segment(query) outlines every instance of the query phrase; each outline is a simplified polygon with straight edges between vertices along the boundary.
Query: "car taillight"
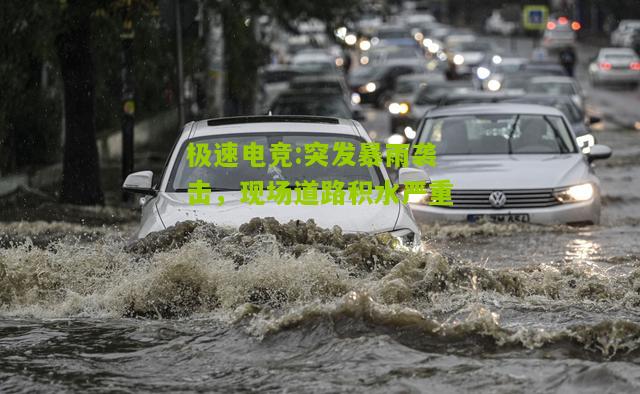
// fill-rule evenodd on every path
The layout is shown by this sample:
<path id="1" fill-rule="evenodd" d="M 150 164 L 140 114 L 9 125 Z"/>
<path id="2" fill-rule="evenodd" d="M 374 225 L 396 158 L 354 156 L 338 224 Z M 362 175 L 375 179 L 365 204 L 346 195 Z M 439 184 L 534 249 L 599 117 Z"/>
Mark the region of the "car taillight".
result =
<path id="1" fill-rule="evenodd" d="M 581 24 L 577 21 L 575 21 L 571 23 L 571 26 L 572 30 L 577 31 L 581 29 Z"/>
<path id="2" fill-rule="evenodd" d="M 556 23 L 555 23 L 551 21 L 550 20 L 547 24 L 547 29 L 550 30 L 554 30 L 556 27 Z"/>
<path id="3" fill-rule="evenodd" d="M 603 63 L 599 63 L 599 68 L 602 70 L 610 70 L 612 67 L 611 63 L 605 62 L 601 62 Z"/>
<path id="4" fill-rule="evenodd" d="M 640 71 L 640 62 L 635 62 L 630 64 L 630 69 L 636 71 Z"/>

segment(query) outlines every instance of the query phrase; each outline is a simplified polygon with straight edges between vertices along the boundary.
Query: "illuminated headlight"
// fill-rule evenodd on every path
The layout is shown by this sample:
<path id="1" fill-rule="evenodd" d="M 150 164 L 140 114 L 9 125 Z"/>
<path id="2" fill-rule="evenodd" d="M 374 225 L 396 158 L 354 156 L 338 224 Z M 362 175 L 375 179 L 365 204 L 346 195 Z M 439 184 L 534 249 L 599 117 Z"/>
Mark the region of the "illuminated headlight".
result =
<path id="1" fill-rule="evenodd" d="M 359 94 L 354 92 L 354 93 L 351 94 L 351 100 L 352 104 L 360 104 L 361 102 L 361 98 Z"/>
<path id="2" fill-rule="evenodd" d="M 418 251 L 421 246 L 421 242 L 419 237 L 412 231 L 408 229 L 399 230 L 388 233 L 398 241 L 393 245 L 394 248 L 399 249 L 403 249 L 407 250 Z"/>
<path id="3" fill-rule="evenodd" d="M 416 137 L 417 133 L 416 132 L 412 127 L 408 126 L 404 128 L 404 133 L 407 138 L 407 139 L 412 140 Z"/>
<path id="4" fill-rule="evenodd" d="M 344 59 L 341 57 L 337 57 L 335 60 L 335 65 L 338 67 L 342 67 L 344 64 Z"/>
<path id="5" fill-rule="evenodd" d="M 405 115 L 410 112 L 410 107 L 408 103 L 404 102 L 400 103 L 399 104 L 399 114 L 404 115 Z"/>
<path id="6" fill-rule="evenodd" d="M 563 203 L 567 203 L 585 201 L 590 200 L 594 194 L 594 190 L 593 185 L 589 183 L 574 186 L 555 192 L 554 194 L 557 200 Z"/>
<path id="7" fill-rule="evenodd" d="M 389 144 L 403 144 L 405 141 L 405 137 L 399 134 L 394 134 L 388 137 L 386 142 Z"/>
<path id="8" fill-rule="evenodd" d="M 490 91 L 496 91 L 500 90 L 501 86 L 501 85 L 500 81 L 493 79 L 489 81 L 488 80 L 487 87 Z"/>
<path id="9" fill-rule="evenodd" d="M 430 53 L 434 54 L 438 52 L 440 50 L 440 46 L 438 43 L 432 42 L 428 44 L 427 49 Z"/>
<path id="10" fill-rule="evenodd" d="M 395 115 L 400 113 L 400 104 L 395 102 L 393 102 L 389 105 L 388 109 L 390 113 Z"/>
<path id="11" fill-rule="evenodd" d="M 370 93 L 374 92 L 377 88 L 376 84 L 373 82 L 369 82 L 364 86 L 365 90 L 365 91 Z"/>
<path id="12" fill-rule="evenodd" d="M 502 57 L 498 55 L 494 55 L 492 58 L 492 62 L 495 64 L 499 64 L 502 63 Z"/>
<path id="13" fill-rule="evenodd" d="M 369 57 L 367 56 L 362 56 L 360 59 L 360 63 L 363 65 L 367 65 L 369 62 Z"/>
<path id="14" fill-rule="evenodd" d="M 455 65 L 460 65 L 464 64 L 465 59 L 464 58 L 462 55 L 458 54 L 457 54 L 453 57 L 453 61 Z"/>
<path id="15" fill-rule="evenodd" d="M 371 45 L 370 41 L 366 40 L 362 40 L 359 44 L 359 46 L 360 50 L 364 51 L 368 51 L 371 47 Z"/>
<path id="16" fill-rule="evenodd" d="M 346 44 L 351 46 L 357 43 L 357 36 L 354 34 L 350 33 L 348 34 L 347 34 L 345 38 L 345 42 Z"/>
<path id="17" fill-rule="evenodd" d="M 419 42 L 423 40 L 424 36 L 423 33 L 419 32 L 416 32 L 414 35 L 414 39 Z"/>
<path id="18" fill-rule="evenodd" d="M 487 78 L 491 75 L 491 72 L 488 68 L 484 67 L 479 67 L 476 71 L 476 73 L 479 79 L 483 80 Z"/>

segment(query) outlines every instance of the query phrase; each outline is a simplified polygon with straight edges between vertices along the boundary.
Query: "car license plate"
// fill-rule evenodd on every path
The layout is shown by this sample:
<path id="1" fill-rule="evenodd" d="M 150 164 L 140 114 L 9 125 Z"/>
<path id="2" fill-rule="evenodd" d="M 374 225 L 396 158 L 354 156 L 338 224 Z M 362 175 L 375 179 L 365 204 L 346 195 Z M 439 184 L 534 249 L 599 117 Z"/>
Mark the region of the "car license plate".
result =
<path id="1" fill-rule="evenodd" d="M 475 223 L 482 219 L 485 219 L 490 222 L 499 223 L 527 223 L 530 221 L 529 214 L 471 214 L 467 216 L 468 222 Z"/>

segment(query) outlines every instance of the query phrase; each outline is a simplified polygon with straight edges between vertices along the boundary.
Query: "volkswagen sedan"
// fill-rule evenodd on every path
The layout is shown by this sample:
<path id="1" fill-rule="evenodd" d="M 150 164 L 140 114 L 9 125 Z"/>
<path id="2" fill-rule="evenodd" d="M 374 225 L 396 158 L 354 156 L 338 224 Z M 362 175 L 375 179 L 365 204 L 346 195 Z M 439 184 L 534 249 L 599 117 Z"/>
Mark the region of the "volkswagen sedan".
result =
<path id="1" fill-rule="evenodd" d="M 416 219 L 423 222 L 446 221 L 460 221 L 475 222 L 483 219 L 498 222 L 514 222 L 586 224 L 598 224 L 600 220 L 600 183 L 591 164 L 594 160 L 609 158 L 611 149 L 603 145 L 595 145 L 583 152 L 578 148 L 575 135 L 563 114 L 555 108 L 528 104 L 500 104 L 462 105 L 431 110 L 422 121 L 415 143 L 435 143 L 437 155 L 437 167 L 428 169 L 432 180 L 447 179 L 453 184 L 450 198 L 451 206 L 431 206 L 429 196 L 412 196 L 410 204 Z"/>

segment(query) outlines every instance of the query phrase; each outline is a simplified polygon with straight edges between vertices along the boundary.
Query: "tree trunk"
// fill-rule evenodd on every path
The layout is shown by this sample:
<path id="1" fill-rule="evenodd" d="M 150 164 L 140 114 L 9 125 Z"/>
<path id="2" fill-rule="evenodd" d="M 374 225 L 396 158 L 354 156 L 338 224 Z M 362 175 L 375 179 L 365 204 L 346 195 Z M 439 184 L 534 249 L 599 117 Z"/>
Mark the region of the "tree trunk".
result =
<path id="1" fill-rule="evenodd" d="M 90 44 L 90 11 L 79 1 L 69 1 L 60 31 L 56 38 L 56 50 L 59 58 L 64 90 L 65 109 L 64 113 L 66 126 L 64 147 L 62 188 L 60 198 L 62 202 L 87 205 L 103 204 L 104 198 L 100 184 L 100 173 L 98 152 L 96 145 L 94 69 Z"/>
<path id="2" fill-rule="evenodd" d="M 245 21 L 252 21 L 252 19 L 247 20 L 247 15 L 242 13 L 230 2 L 224 2 L 221 11 L 223 22 L 224 50 L 225 66 L 226 75 L 224 112 L 225 116 L 250 115 L 255 114 L 255 105 L 257 86 L 257 76 L 260 59 L 258 45 L 255 35 L 253 21 L 245 25 Z"/>

